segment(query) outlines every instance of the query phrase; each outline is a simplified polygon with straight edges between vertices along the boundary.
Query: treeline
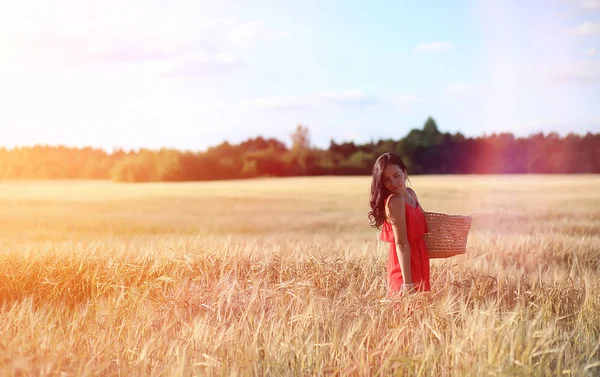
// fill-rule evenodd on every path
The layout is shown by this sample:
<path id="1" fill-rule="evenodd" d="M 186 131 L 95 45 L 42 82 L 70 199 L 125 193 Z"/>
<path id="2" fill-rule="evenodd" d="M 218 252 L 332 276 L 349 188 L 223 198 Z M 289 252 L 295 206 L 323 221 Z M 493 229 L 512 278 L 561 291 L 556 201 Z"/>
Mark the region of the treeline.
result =
<path id="1" fill-rule="evenodd" d="M 529 173 L 600 173 L 600 134 L 570 135 L 561 138 L 556 133 L 531 135 L 525 138 L 517 138 L 508 133 L 472 138 L 468 138 L 459 133 L 453 134 L 440 132 L 434 120 L 429 118 L 421 129 L 413 129 L 403 138 L 398 140 L 388 139 L 359 144 L 352 142 L 337 143 L 332 141 L 327 149 L 311 148 L 309 129 L 299 125 L 291 136 L 293 145 L 289 148 L 281 141 L 271 138 L 256 137 L 234 145 L 224 142 L 203 152 L 192 152 L 169 149 L 128 151 L 120 150 L 109 153 L 101 149 L 41 146 L 0 149 L 0 179 L 111 179 L 118 182 L 182 181 L 230 179 L 274 176 L 325 175 L 357 175 L 370 174 L 373 163 L 380 154 L 391 151 L 403 156 L 411 174 L 486 174 Z"/>

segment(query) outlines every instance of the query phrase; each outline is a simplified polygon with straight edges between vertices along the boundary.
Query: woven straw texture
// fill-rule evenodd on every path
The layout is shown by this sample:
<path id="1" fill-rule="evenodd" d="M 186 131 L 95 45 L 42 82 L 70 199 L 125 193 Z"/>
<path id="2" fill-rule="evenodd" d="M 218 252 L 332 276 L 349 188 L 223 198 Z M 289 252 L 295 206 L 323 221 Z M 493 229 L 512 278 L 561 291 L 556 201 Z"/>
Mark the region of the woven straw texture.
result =
<path id="1" fill-rule="evenodd" d="M 424 234 L 424 238 L 429 254 L 429 258 L 446 258 L 465 253 L 469 230 L 470 232 L 472 216 L 451 215 L 442 213 L 426 212 L 425 216 L 428 228 L 428 233 Z"/>

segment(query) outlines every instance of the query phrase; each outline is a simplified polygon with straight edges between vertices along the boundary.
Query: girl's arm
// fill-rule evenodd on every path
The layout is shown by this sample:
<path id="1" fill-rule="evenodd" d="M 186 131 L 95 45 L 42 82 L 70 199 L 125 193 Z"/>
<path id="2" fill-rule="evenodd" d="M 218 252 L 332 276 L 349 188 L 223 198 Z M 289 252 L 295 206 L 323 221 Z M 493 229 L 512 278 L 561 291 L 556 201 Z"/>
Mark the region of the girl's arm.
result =
<path id="1" fill-rule="evenodd" d="M 407 233 L 405 211 L 405 199 L 393 194 L 388 203 L 389 211 L 389 220 L 392 226 L 393 231 L 396 244 L 396 249 L 401 270 L 404 282 L 404 284 L 409 285 L 413 283 L 410 265 L 411 258 L 410 247 L 408 242 Z"/>

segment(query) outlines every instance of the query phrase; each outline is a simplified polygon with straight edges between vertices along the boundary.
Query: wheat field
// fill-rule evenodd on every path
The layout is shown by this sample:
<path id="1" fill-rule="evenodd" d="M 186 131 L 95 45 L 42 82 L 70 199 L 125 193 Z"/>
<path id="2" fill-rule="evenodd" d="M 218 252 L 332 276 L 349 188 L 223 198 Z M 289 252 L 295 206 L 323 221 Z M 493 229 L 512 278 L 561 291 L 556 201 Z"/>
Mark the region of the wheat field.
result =
<path id="1" fill-rule="evenodd" d="M 570 176 L 412 176 L 411 183 L 427 211 L 475 215 L 466 255 L 432 261 L 432 291 L 392 300 L 386 298 L 385 269 L 388 245 L 378 241 L 378 232 L 367 225 L 369 177 L 337 177 L 262 179 L 244 181 L 121 185 L 102 181 L 29 181 L 0 183 L 0 376 L 314 376 L 599 376 L 600 368 L 600 177 L 589 175 Z"/>

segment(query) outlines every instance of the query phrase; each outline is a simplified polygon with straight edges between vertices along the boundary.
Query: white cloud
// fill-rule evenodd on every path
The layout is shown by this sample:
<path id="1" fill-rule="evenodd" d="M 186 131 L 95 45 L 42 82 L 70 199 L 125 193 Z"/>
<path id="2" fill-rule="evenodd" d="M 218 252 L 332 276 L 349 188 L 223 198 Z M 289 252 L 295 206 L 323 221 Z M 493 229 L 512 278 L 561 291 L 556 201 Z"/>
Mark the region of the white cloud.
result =
<path id="1" fill-rule="evenodd" d="M 418 52 L 434 52 L 443 51 L 448 49 L 452 47 L 452 43 L 448 42 L 432 42 L 428 43 L 420 43 L 420 44 L 416 46 L 414 50 Z"/>
<path id="2" fill-rule="evenodd" d="M 600 0 L 581 0 L 581 6 L 586 9 L 600 9 Z"/>
<path id="3" fill-rule="evenodd" d="M 308 106 L 310 105 L 306 100 L 301 98 L 281 97 L 265 97 L 261 98 L 256 98 L 243 101 L 242 105 L 247 108 L 259 109 L 264 110 L 281 108 L 292 107 Z"/>
<path id="4" fill-rule="evenodd" d="M 342 137 L 339 139 L 343 142 L 348 142 L 360 140 L 362 138 L 361 127 L 359 124 L 346 124 L 342 129 Z"/>
<path id="5" fill-rule="evenodd" d="M 586 55 L 591 57 L 594 56 L 598 55 L 600 52 L 598 49 L 594 48 L 591 48 L 586 51 Z"/>
<path id="6" fill-rule="evenodd" d="M 456 83 L 454 84 L 449 86 L 444 89 L 445 92 L 448 93 L 454 93 L 463 92 L 466 90 L 466 86 L 464 84 L 460 83 Z"/>
<path id="7" fill-rule="evenodd" d="M 220 53 L 212 55 L 202 54 L 197 54 L 186 56 L 180 63 L 176 64 L 165 72 L 165 76 L 176 77 L 184 77 L 203 76 L 228 73 L 230 71 L 244 67 L 246 63 L 241 59 L 233 55 Z"/>
<path id="8" fill-rule="evenodd" d="M 591 119 L 586 119 L 579 120 L 551 119 L 538 119 L 529 121 L 515 122 L 514 121 L 512 129 L 516 130 L 515 136 L 528 136 L 534 133 L 542 132 L 545 133 L 555 132 L 565 136 L 570 133 L 583 133 L 576 130 L 587 130 L 593 132 L 596 130 L 600 129 L 600 119 Z"/>
<path id="9" fill-rule="evenodd" d="M 455 105 L 459 103 L 473 103 L 481 100 L 481 96 L 482 90 L 480 85 L 475 85 L 473 84 L 467 85 L 463 83 L 457 82 L 442 89 L 436 96 L 437 100 L 442 103 L 451 103 Z M 496 91 L 494 95 L 500 95 L 500 91 Z"/>
<path id="10" fill-rule="evenodd" d="M 347 90 L 349 91 L 329 92 L 323 92 L 304 96 L 282 97 L 269 97 L 249 99 L 241 102 L 242 108 L 264 110 L 305 108 L 327 106 L 331 105 L 372 108 L 376 106 L 390 106 L 400 110 L 403 114 L 411 114 L 415 111 L 415 107 L 420 104 L 433 102 L 430 98 L 421 97 L 411 92 L 394 96 L 381 96 L 369 95 L 359 90 Z"/>
<path id="11" fill-rule="evenodd" d="M 396 104 L 406 104 L 425 103 L 430 102 L 430 100 L 423 97 L 419 96 L 412 92 L 410 92 L 397 96 L 392 99 L 392 102 Z"/>
<path id="12" fill-rule="evenodd" d="M 594 61 L 585 60 L 563 66 L 560 72 L 563 78 L 570 79 L 586 81 L 596 81 L 600 80 L 600 62 Z"/>
<path id="13" fill-rule="evenodd" d="M 414 113 L 416 105 L 431 102 L 431 100 L 423 97 L 419 96 L 412 92 L 409 92 L 395 97 L 391 99 L 392 104 L 397 108 L 403 113 L 409 115 Z"/>
<path id="14" fill-rule="evenodd" d="M 532 65 L 525 68 L 523 73 L 530 78 L 544 81 L 555 82 L 596 82 L 600 81 L 600 62 L 591 60 L 580 60 L 563 64 L 549 65 Z"/>
<path id="15" fill-rule="evenodd" d="M 210 66 L 209 69 L 185 69 L 189 72 L 227 71 L 233 66 L 242 66 L 244 53 L 254 48 L 259 44 L 278 40 L 286 36 L 285 31 L 270 28 L 261 22 L 243 20 L 233 17 L 215 17 L 196 1 L 183 0 L 171 3 L 133 1 L 124 3 L 114 0 L 107 0 L 93 5 L 87 2 L 57 0 L 57 4 L 35 3 L 5 7 L 1 2 L 0 10 L 0 65 L 11 67 L 32 67 L 70 65 L 75 64 L 80 65 L 111 62 L 121 62 L 140 63 L 162 61 L 171 61 L 179 66 Z M 221 59 L 223 55 L 235 56 L 235 59 Z M 59 9 L 69 9 L 60 13 Z"/>
<path id="16" fill-rule="evenodd" d="M 576 35 L 585 36 L 593 36 L 599 34 L 600 34 L 600 22 L 596 22 L 586 21 L 571 30 L 571 33 Z"/>
<path id="17" fill-rule="evenodd" d="M 115 35 L 98 33 L 90 34 L 57 34 L 52 32 L 40 33 L 0 34 L 0 41 L 4 47 L 0 59 L 42 64 L 55 62 L 66 63 L 75 63 L 105 61 L 140 61 L 166 58 L 201 52 L 209 54 L 237 52 L 250 49 L 263 40 L 272 40 L 284 35 L 279 31 L 273 31 L 256 22 L 245 22 L 232 19 L 223 19 L 200 25 L 190 34 L 153 33 L 132 35 Z"/>
<path id="18" fill-rule="evenodd" d="M 383 101 L 373 96 L 368 95 L 359 90 L 349 90 L 351 91 L 339 92 L 326 92 L 321 94 L 320 96 L 324 101 L 344 105 L 370 106 L 375 105 L 381 104 Z"/>
<path id="19" fill-rule="evenodd" d="M 374 106 L 386 103 L 386 101 L 377 97 L 368 95 L 359 90 L 351 90 L 340 92 L 325 92 L 313 95 L 290 97 L 277 97 L 257 98 L 243 101 L 242 105 L 247 108 L 259 109 L 266 110 L 270 109 L 293 108 L 312 107 L 328 105 L 368 106 Z"/>

